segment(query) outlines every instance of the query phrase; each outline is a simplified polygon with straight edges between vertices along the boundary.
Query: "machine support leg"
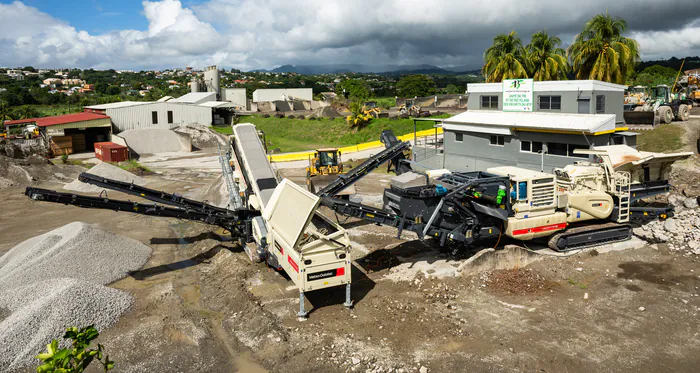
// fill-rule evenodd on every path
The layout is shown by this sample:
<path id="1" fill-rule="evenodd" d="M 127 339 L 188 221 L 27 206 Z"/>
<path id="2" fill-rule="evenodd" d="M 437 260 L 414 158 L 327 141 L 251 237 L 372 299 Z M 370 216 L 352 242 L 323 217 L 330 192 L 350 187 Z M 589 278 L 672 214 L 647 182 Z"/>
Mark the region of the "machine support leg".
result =
<path id="1" fill-rule="evenodd" d="M 344 304 L 345 307 L 348 308 L 352 308 L 353 304 L 351 298 L 351 284 L 349 283 L 347 284 L 346 285 L 346 300 Z"/>
<path id="2" fill-rule="evenodd" d="M 305 311 L 305 303 L 304 305 L 305 300 L 304 296 L 304 292 L 300 292 L 300 310 L 297 316 L 301 318 L 305 318 L 308 316 L 308 312 Z"/>

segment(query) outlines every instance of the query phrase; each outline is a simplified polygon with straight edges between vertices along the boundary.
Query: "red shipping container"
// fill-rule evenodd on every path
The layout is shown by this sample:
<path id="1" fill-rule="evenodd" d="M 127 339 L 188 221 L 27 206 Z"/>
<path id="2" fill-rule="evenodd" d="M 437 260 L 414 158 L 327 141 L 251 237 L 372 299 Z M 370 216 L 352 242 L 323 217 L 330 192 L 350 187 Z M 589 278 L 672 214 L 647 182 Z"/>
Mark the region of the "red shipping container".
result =
<path id="1" fill-rule="evenodd" d="M 95 148 L 95 157 L 105 162 L 122 162 L 128 160 L 128 147 L 120 145 L 110 142 L 100 142 L 94 144 Z"/>

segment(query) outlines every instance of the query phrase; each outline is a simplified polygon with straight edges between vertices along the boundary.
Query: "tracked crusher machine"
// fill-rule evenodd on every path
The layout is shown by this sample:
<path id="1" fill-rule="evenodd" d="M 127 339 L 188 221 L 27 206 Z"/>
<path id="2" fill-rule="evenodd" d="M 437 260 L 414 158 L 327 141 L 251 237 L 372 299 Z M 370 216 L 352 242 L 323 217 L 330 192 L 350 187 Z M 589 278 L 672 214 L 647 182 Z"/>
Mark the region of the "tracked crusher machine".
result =
<path id="1" fill-rule="evenodd" d="M 638 215 L 666 217 L 673 215 L 673 206 L 649 206 L 638 203 L 644 198 L 668 192 L 670 185 L 665 178 L 670 164 L 675 160 L 687 157 L 689 153 L 657 157 L 639 153 L 634 162 L 619 162 L 630 155 L 619 150 L 576 150 L 596 157 L 601 163 L 578 162 L 548 174 L 514 167 L 494 167 L 485 171 L 451 172 L 447 170 L 415 171 L 405 155 L 411 143 L 399 141 L 391 131 L 383 131 L 380 140 L 386 147 L 358 166 L 339 176 L 315 194 L 286 179 L 280 181 L 269 160 L 255 125 L 245 123 L 234 125 L 229 149 L 220 153 L 220 160 L 230 199 L 228 209 L 169 193 L 86 173 L 80 174 L 80 181 L 142 198 L 152 202 L 126 201 L 28 187 L 25 194 L 34 200 L 195 221 L 224 228 L 240 243 L 253 262 L 264 261 L 275 269 L 285 272 L 298 288 L 300 296 L 299 317 L 306 317 L 304 292 L 333 287 L 345 287 L 345 306 L 351 307 L 351 275 L 352 263 L 350 241 L 342 226 L 317 211 L 320 205 L 326 206 L 337 213 L 396 228 L 398 237 L 404 231 L 413 231 L 422 240 L 428 240 L 438 247 L 457 254 L 484 240 L 497 239 L 504 235 L 519 240 L 548 239 L 551 249 L 563 251 L 631 238 L 630 216 Z M 397 175 L 383 194 L 384 208 L 359 204 L 338 197 L 343 191 L 386 162 Z M 624 164 L 625 171 L 615 170 Z"/>

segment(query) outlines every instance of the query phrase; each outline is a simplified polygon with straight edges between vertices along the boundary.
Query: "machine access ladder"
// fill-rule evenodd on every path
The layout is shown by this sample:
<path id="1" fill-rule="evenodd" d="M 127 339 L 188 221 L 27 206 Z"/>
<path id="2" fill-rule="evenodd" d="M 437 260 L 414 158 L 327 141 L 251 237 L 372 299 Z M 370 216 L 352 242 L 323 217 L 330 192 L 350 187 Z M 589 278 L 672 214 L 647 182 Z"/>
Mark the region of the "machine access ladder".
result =
<path id="1" fill-rule="evenodd" d="M 617 223 L 627 223 L 630 219 L 630 191 L 631 177 L 629 172 L 621 172 L 619 171 L 614 174 L 615 191 L 618 201 L 618 206 Z"/>

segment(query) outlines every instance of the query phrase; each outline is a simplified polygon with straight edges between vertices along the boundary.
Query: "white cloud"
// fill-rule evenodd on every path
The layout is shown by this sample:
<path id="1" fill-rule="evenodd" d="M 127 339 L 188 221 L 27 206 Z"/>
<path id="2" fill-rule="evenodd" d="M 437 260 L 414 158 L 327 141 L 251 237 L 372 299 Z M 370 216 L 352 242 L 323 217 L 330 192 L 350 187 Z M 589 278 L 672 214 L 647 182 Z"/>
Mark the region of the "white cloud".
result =
<path id="1" fill-rule="evenodd" d="M 241 68 L 267 68 L 283 64 L 338 64 L 343 63 L 464 65 L 480 67 L 482 54 L 494 35 L 516 29 L 527 43 L 529 34 L 544 28 L 568 42 L 582 27 L 585 20 L 605 9 L 628 20 L 631 35 L 639 40 L 644 58 L 684 56 L 700 49 L 697 36 L 700 28 L 700 1 L 694 0 L 629 0 L 612 3 L 606 0 L 591 0 L 578 4 L 574 12 L 568 2 L 543 2 L 539 0 L 491 0 L 486 7 L 482 1 L 470 0 L 425 1 L 421 0 L 307 0 L 287 1 L 265 0 L 213 0 L 186 8 L 179 0 L 142 1 L 144 16 L 149 24 L 147 30 L 122 30 L 101 34 L 89 34 L 23 3 L 0 4 L 0 65 L 16 66 L 26 65 L 62 67 L 71 66 L 105 68 L 146 68 L 190 65 L 201 67 L 210 64 Z"/>
<path id="2" fill-rule="evenodd" d="M 675 56 L 680 58 L 688 56 L 696 56 L 700 55 L 700 22 L 694 22 L 683 27 L 675 29 L 662 31 L 640 32 L 636 32 L 631 36 L 639 42 L 640 48 L 648 58 L 653 59 L 671 56 Z"/>

